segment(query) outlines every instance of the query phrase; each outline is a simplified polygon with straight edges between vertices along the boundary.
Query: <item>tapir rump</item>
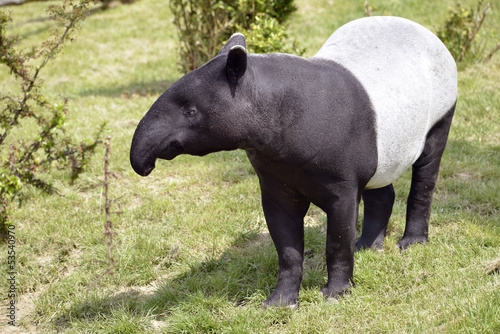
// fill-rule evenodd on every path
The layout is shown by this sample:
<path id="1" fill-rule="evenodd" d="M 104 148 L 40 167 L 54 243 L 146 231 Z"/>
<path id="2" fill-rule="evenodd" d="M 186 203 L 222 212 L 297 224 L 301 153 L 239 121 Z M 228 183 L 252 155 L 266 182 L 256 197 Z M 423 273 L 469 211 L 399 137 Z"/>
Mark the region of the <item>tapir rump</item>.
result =
<path id="1" fill-rule="evenodd" d="M 353 21 L 336 30 L 315 55 L 307 59 L 287 54 L 251 54 L 246 52 L 245 37 L 240 34 L 233 35 L 216 57 L 170 86 L 156 101 L 137 126 L 132 142 L 130 157 L 133 170 L 145 177 L 155 168 L 156 159 L 172 159 L 181 154 L 202 155 L 223 150 L 244 149 L 260 181 L 262 205 L 269 231 L 277 251 L 279 260 L 279 274 L 277 287 L 263 305 L 296 306 L 302 277 L 304 249 L 304 218 L 312 202 L 327 214 L 326 257 L 328 280 L 322 292 L 327 299 L 340 296 L 348 291 L 352 284 L 355 249 L 382 247 L 395 196 L 392 184 L 407 168 L 412 167 L 411 189 L 407 201 L 406 230 L 398 244 L 403 250 L 412 244 L 427 242 L 432 198 L 457 99 L 457 77 L 456 64 L 447 49 L 435 35 L 425 28 L 409 20 L 395 17 L 371 17 Z M 364 222 L 360 239 L 356 242 L 356 224 L 361 197 L 364 202 Z"/>

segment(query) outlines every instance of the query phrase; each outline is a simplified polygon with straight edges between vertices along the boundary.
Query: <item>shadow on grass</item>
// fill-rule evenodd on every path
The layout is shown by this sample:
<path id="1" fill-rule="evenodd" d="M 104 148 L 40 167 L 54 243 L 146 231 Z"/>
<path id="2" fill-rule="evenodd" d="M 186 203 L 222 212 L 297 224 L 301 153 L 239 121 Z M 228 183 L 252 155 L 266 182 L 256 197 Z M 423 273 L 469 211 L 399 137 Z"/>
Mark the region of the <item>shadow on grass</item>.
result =
<path id="1" fill-rule="evenodd" d="M 76 302 L 53 320 L 53 324 L 60 329 L 71 327 L 71 323 L 80 322 L 88 323 L 110 319 L 116 314 L 125 312 L 131 317 L 141 317 L 160 318 L 177 310 L 196 309 L 204 306 L 210 308 L 223 308 L 231 305 L 238 307 L 254 303 L 258 308 L 273 290 L 278 278 L 278 261 L 274 246 L 268 233 L 249 232 L 239 236 L 232 246 L 221 255 L 193 265 L 189 270 L 174 277 L 164 280 L 159 289 L 146 294 L 139 288 L 124 292 L 103 294 L 98 292 L 88 294 L 84 299 Z M 324 263 L 324 235 L 321 226 L 306 228 L 306 243 L 304 277 L 301 289 L 318 288 L 325 283 Z"/>

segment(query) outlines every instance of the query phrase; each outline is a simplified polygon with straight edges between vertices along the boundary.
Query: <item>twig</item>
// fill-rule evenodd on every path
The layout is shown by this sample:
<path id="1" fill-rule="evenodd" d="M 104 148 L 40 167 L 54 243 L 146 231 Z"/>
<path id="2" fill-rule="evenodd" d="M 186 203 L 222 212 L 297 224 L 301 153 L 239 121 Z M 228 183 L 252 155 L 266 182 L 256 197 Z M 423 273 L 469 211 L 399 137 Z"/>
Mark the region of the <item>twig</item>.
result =
<path id="1" fill-rule="evenodd" d="M 364 9 L 365 16 L 370 17 L 373 15 L 373 11 L 376 9 L 371 5 L 370 5 L 368 1 L 365 1 L 363 7 L 363 11 Z"/>
<path id="2" fill-rule="evenodd" d="M 481 3 L 479 3 L 478 6 L 478 14 L 474 28 L 472 32 L 469 36 L 466 43 L 462 49 L 459 57 L 457 61 L 459 62 L 463 60 L 465 57 L 465 55 L 469 48 L 476 35 L 480 29 L 482 25 L 491 6 L 488 2 L 485 7 L 482 11 L 482 13 L 480 13 L 480 9 Z"/>
<path id="3" fill-rule="evenodd" d="M 110 206 L 111 202 L 109 198 L 108 192 L 109 188 L 109 174 L 110 176 L 109 167 L 110 145 L 110 137 L 106 137 L 105 142 L 105 149 L 106 147 L 105 156 L 105 180 L 104 184 L 105 200 L 105 210 L 106 222 L 105 229 L 104 233 L 107 238 L 108 254 L 109 266 L 112 270 L 114 267 L 114 260 L 112 252 L 113 233 L 112 230 L 112 222 L 110 219 Z"/>
<path id="4" fill-rule="evenodd" d="M 484 58 L 484 62 L 488 62 L 492 58 L 493 54 L 500 50 L 500 43 L 497 43 L 495 48 Z"/>
<path id="5" fill-rule="evenodd" d="M 87 292 L 91 289 L 106 275 L 114 275 L 114 269 L 115 263 L 113 255 L 113 236 L 114 234 L 112 230 L 113 224 L 110 218 L 111 212 L 110 208 L 112 202 L 109 197 L 109 176 L 112 175 L 109 171 L 109 158 L 111 154 L 110 145 L 110 137 L 106 137 L 105 140 L 104 172 L 104 181 L 103 186 L 104 190 L 105 204 L 104 208 L 106 221 L 104 227 L 104 235 L 106 239 L 106 243 L 108 251 L 107 254 L 107 262 L 108 266 L 104 272 L 97 277 L 91 285 L 87 288 Z"/>

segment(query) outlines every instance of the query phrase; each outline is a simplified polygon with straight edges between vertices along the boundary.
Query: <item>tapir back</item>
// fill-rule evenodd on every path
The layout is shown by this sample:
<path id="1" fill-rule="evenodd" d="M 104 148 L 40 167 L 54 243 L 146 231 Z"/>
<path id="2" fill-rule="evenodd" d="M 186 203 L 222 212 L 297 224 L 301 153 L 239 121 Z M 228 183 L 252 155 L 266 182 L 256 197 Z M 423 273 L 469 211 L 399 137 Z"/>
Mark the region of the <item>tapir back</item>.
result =
<path id="1" fill-rule="evenodd" d="M 312 59 L 317 58 L 332 60 L 346 68 L 359 80 L 368 94 L 374 110 L 376 122 L 378 164 L 376 172 L 368 184 L 366 188 L 378 188 L 390 184 L 415 162 L 422 152 L 427 134 L 433 125 L 437 123 L 455 104 L 457 97 L 457 78 L 455 62 L 446 48 L 434 34 L 425 28 L 409 20 L 395 17 L 371 17 L 353 21 L 343 26 L 336 31 Z"/>

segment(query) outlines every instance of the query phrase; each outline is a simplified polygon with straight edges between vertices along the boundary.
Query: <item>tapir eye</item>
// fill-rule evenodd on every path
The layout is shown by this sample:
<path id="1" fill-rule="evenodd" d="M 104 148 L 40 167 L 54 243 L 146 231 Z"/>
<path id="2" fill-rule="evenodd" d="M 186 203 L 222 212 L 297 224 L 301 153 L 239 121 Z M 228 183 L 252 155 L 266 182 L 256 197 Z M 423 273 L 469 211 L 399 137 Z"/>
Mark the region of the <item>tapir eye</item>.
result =
<path id="1" fill-rule="evenodd" d="M 193 117 L 196 113 L 197 112 L 196 108 L 192 107 L 192 108 L 185 109 L 183 112 L 186 117 Z"/>

